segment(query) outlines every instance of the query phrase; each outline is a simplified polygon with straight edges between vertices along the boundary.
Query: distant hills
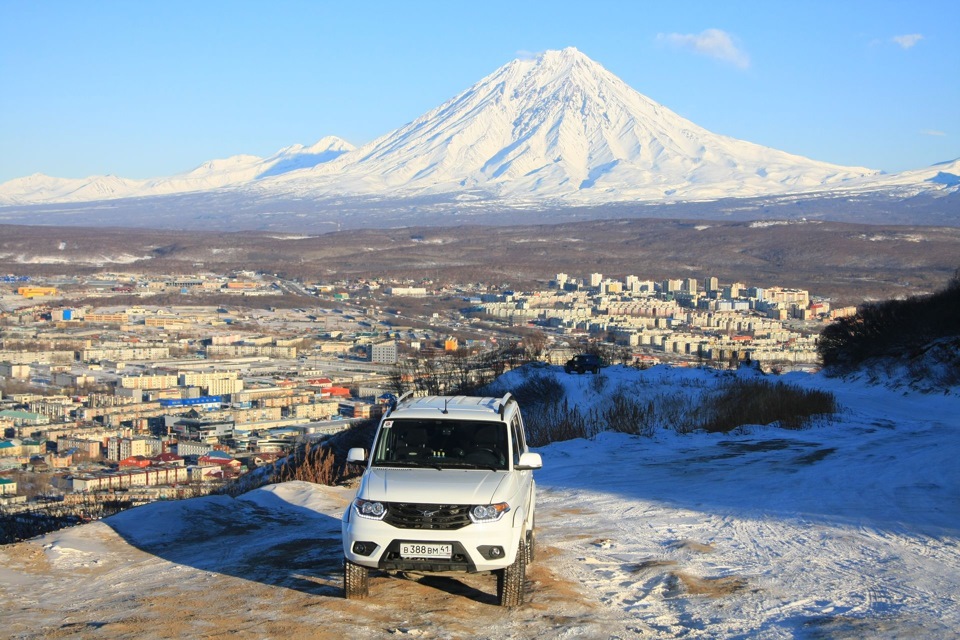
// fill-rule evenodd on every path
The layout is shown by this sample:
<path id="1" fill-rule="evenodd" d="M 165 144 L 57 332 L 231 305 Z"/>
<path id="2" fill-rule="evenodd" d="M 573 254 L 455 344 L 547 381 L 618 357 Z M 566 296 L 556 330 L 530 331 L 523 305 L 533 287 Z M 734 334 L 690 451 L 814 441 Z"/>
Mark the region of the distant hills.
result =
<path id="1" fill-rule="evenodd" d="M 331 135 L 308 147 L 294 144 L 267 158 L 244 155 L 206 162 L 194 170 L 172 176 L 138 181 L 107 175 L 81 179 L 54 178 L 38 174 L 0 184 L 0 222 L 64 223 L 62 218 L 45 219 L 36 205 L 64 205 L 135 199 L 118 208 L 140 212 L 176 209 L 185 213 L 179 223 L 188 223 L 199 209 L 216 218 L 219 211 L 243 209 L 265 213 L 294 213 L 300 217 L 338 205 L 372 214 L 366 225 L 388 210 L 390 223 L 397 224 L 397 211 L 409 207 L 428 211 L 434 204 L 444 209 L 529 209 L 689 203 L 748 198 L 848 199 L 881 198 L 890 203 L 918 198 L 940 200 L 939 215 L 956 217 L 960 160 L 889 175 L 871 169 L 830 164 L 709 132 L 639 93 L 575 48 L 568 48 L 510 62 L 445 103 L 404 126 L 359 148 Z M 83 212 L 87 207 L 71 207 L 51 211 Z M 177 220 L 167 219 L 162 226 L 177 226 Z"/>
<path id="2" fill-rule="evenodd" d="M 353 149 L 352 145 L 336 137 L 329 136 L 308 147 L 299 144 L 288 147 L 267 158 L 250 155 L 241 155 L 206 162 L 191 171 L 168 177 L 137 180 L 108 175 L 79 179 L 58 178 L 37 174 L 12 180 L 0 185 L 0 204 L 23 204 L 79 202 L 175 194 L 211 190 L 250 183 L 288 172 L 311 168 L 321 163 L 328 162 Z"/>

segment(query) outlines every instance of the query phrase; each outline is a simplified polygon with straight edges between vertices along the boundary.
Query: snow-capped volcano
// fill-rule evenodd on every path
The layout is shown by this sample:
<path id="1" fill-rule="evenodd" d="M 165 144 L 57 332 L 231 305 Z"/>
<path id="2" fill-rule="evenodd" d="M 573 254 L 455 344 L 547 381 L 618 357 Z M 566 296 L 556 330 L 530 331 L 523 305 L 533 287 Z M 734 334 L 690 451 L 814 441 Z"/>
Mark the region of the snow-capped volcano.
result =
<path id="1" fill-rule="evenodd" d="M 572 197 L 578 200 L 618 200 L 681 197 L 744 196 L 823 187 L 877 173 L 868 169 L 832 165 L 711 133 L 630 88 L 624 82 L 575 48 L 545 52 L 534 59 L 514 60 L 434 110 L 334 162 L 306 173 L 290 174 L 272 184 L 262 184 L 264 189 L 367 193 L 384 192 L 425 193 L 478 190 L 492 196 Z"/>
<path id="2" fill-rule="evenodd" d="M 544 202 L 578 204 L 617 202 L 663 202 L 824 192 L 914 194 L 924 191 L 936 194 L 957 192 L 960 184 L 952 166 L 886 176 L 866 168 L 834 165 L 709 132 L 639 93 L 574 47 L 510 62 L 445 103 L 404 126 L 356 149 L 338 138 L 325 138 L 312 147 L 293 145 L 268 158 L 241 155 L 205 163 L 192 171 L 167 178 L 133 181 L 106 175 L 82 180 L 65 180 L 36 175 L 0 184 L 0 205 L 88 201 L 197 192 L 207 192 L 211 210 L 223 192 L 267 202 L 274 198 L 321 199 L 354 194 L 395 201 L 410 197 L 435 194 L 512 204 Z"/>

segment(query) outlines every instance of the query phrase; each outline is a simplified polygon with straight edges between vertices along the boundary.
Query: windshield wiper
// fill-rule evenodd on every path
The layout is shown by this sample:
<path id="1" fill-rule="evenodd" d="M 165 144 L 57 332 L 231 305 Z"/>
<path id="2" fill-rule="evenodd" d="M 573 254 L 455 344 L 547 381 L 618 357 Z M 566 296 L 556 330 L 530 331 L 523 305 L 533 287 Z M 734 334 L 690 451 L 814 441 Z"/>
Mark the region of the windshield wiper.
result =
<path id="1" fill-rule="evenodd" d="M 382 467 L 409 468 L 432 468 L 438 470 L 442 470 L 442 466 L 438 463 L 432 462 L 408 460 L 410 461 L 383 461 L 375 462 L 373 466 Z"/>
<path id="2" fill-rule="evenodd" d="M 494 472 L 503 470 L 505 469 L 499 468 L 495 465 L 491 464 L 475 463 L 465 463 L 470 466 L 467 468 L 489 470 Z"/>
<path id="3" fill-rule="evenodd" d="M 448 460 L 443 463 L 443 468 L 471 469 L 477 469 L 478 467 L 475 463 L 460 461 L 452 460 Z"/>

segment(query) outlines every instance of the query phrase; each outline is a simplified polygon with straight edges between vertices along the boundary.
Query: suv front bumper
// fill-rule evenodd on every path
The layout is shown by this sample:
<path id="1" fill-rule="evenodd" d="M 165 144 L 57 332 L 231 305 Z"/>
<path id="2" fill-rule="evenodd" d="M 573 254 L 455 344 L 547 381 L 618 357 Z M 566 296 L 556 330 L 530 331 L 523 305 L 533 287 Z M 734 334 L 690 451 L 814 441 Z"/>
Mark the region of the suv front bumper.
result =
<path id="1" fill-rule="evenodd" d="M 342 521 L 343 550 L 346 559 L 356 564 L 376 569 L 436 572 L 484 572 L 505 568 L 515 561 L 523 526 L 513 527 L 513 518 L 504 517 L 495 522 L 473 523 L 455 530 L 407 529 L 397 527 L 382 521 L 359 517 L 351 504 L 344 514 Z M 404 542 L 413 542 L 451 544 L 453 551 L 450 558 L 401 558 L 400 544 Z M 357 544 L 362 545 L 363 554 L 357 552 Z"/>

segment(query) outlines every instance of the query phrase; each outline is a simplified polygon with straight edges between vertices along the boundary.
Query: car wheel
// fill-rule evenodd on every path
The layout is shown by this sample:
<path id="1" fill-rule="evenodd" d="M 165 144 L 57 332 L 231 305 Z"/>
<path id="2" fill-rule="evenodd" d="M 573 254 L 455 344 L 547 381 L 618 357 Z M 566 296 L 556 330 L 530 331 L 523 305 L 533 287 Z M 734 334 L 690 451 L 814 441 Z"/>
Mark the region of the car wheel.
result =
<path id="1" fill-rule="evenodd" d="M 347 599 L 362 599 L 368 597 L 368 582 L 369 572 L 368 568 L 345 559 L 344 564 L 344 576 L 343 580 L 344 588 L 344 597 Z"/>
<path id="2" fill-rule="evenodd" d="M 525 539 L 521 538 L 515 561 L 509 566 L 496 572 L 497 580 L 497 597 L 499 605 L 505 607 L 516 607 L 523 604 L 525 584 L 525 573 L 527 552 Z"/>

